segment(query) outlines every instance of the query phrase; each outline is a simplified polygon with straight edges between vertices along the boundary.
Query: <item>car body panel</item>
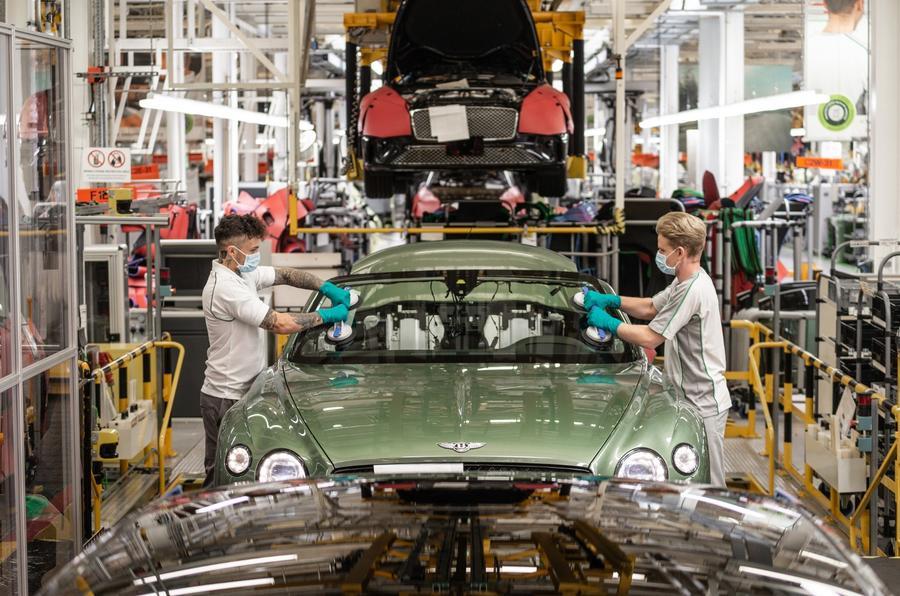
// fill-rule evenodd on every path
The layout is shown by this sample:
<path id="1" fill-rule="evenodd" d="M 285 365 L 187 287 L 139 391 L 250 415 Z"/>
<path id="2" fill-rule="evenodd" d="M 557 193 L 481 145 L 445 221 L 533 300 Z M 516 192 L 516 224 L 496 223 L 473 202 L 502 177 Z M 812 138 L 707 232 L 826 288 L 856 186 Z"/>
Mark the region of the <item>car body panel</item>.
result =
<path id="1" fill-rule="evenodd" d="M 574 132 L 574 125 L 570 109 L 570 101 L 567 95 L 544 83 L 532 91 L 523 99 L 520 111 L 520 116 L 518 124 L 518 132 L 522 134 L 551 135 L 570 133 Z"/>
<path id="2" fill-rule="evenodd" d="M 618 371 L 568 365 L 557 369 L 551 365 L 494 366 L 437 364 L 341 367 L 339 378 L 333 367 L 285 367 L 286 383 L 308 427 L 338 469 L 387 462 L 473 462 L 573 466 L 586 470 L 626 409 L 641 375 L 640 365 L 621 365 Z M 449 442 L 484 443 L 483 447 L 461 454 L 438 446 Z M 538 440 L 543 446 L 537 455 L 532 446 Z"/>
<path id="3" fill-rule="evenodd" d="M 524 0 L 491 0 L 489 7 L 482 0 L 460 0 L 453 2 L 442 0 L 405 0 L 399 7 L 391 33 L 386 74 L 387 80 L 395 80 L 411 73 L 434 74 L 447 68 L 476 64 L 493 72 L 526 71 L 536 80 L 543 79 L 542 63 L 540 59 L 540 44 L 530 9 Z"/>
<path id="4" fill-rule="evenodd" d="M 366 477 L 238 485 L 223 489 L 174 495 L 133 512 L 110 530 L 102 533 L 42 586 L 39 596 L 119 595 L 208 593 L 218 589 L 241 594 L 434 593 L 548 594 L 555 593 L 656 595 L 661 594 L 851 594 L 888 596 L 889 589 L 828 524 L 788 499 L 687 486 L 510 473 L 506 478 L 484 480 L 481 475 L 397 476 L 381 481 Z M 573 579 L 561 586 L 561 570 Z"/>
<path id="5" fill-rule="evenodd" d="M 620 361 L 595 361 L 591 351 L 567 360 L 563 352 L 529 361 L 525 352 L 428 351 L 439 359 L 395 361 L 393 351 L 371 357 L 359 352 L 312 352 L 298 359 L 286 356 L 260 376 L 245 397 L 228 412 L 223 422 L 215 477 L 220 484 L 255 479 L 260 459 L 275 450 L 289 450 L 302 460 L 310 476 L 372 471 L 375 464 L 462 463 L 465 469 L 561 469 L 611 475 L 622 457 L 635 448 L 652 449 L 665 461 L 669 480 L 709 481 L 705 431 L 695 408 L 664 384 L 663 376 L 636 350 L 620 352 Z M 577 273 L 571 260 L 542 248 L 497 241 L 440 241 L 399 246 L 375 253 L 357 262 L 351 274 L 338 283 L 358 283 L 367 314 L 393 306 L 399 290 L 409 304 L 425 304 L 435 299 L 432 283 L 415 280 L 441 278 L 449 270 L 475 270 L 478 276 L 500 275 L 523 280 L 546 279 L 549 284 L 567 283 L 574 293 L 582 282 L 608 292 L 610 286 Z M 701 466 L 688 478 L 672 466 L 672 450 L 683 442 L 696 449 Z M 244 474 L 234 476 L 226 469 L 224 453 L 238 443 L 251 449 L 252 464 Z M 546 285 L 504 283 L 504 300 L 528 303 L 528 291 L 543 297 Z M 549 308 L 572 308 L 567 293 L 550 293 L 542 304 Z M 490 286 L 470 292 L 474 305 L 490 299 L 497 292 Z M 481 444 L 461 454 L 438 444 L 460 442 Z M 290 341 L 284 354 L 292 354 L 300 334 Z M 319 305 L 315 297 L 307 307 Z"/>
<path id="6" fill-rule="evenodd" d="M 372 254 L 356 262 L 352 269 L 352 275 L 413 271 L 441 271 L 449 268 L 482 269 L 537 270 L 560 272 L 576 272 L 577 268 L 571 259 L 542 248 L 508 242 L 477 240 L 426 242 L 402 245 Z"/>
<path id="7" fill-rule="evenodd" d="M 358 127 L 361 137 L 358 149 L 366 174 L 366 193 L 385 198 L 399 191 L 415 189 L 424 172 L 438 172 L 450 179 L 473 175 L 483 178 L 502 172 L 512 172 L 523 186 L 546 196 L 560 196 L 566 192 L 566 161 L 568 154 L 568 136 L 574 129 L 567 97 L 547 84 L 542 65 L 540 45 L 531 11 L 524 0 L 492 0 L 488 5 L 478 0 L 461 0 L 452 3 L 441 0 L 405 0 L 399 8 L 392 29 L 383 86 L 361 98 Z M 431 109 L 457 107 L 457 115 L 466 122 L 455 121 L 455 135 L 432 133 L 433 118 L 439 117 Z"/>
<path id="8" fill-rule="evenodd" d="M 360 103 L 359 132 L 364 135 L 378 138 L 403 137 L 412 135 L 410 115 L 407 104 L 397 92 L 388 86 L 384 86 L 366 95 Z"/>

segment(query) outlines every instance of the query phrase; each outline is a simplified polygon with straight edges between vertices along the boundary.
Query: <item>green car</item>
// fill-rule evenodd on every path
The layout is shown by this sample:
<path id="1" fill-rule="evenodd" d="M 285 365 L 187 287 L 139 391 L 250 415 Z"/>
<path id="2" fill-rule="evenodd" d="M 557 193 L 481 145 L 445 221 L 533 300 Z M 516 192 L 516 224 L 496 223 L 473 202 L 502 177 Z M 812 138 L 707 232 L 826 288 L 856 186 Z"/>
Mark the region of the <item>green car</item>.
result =
<path id="1" fill-rule="evenodd" d="M 248 392 L 224 417 L 219 435 L 216 484 L 352 474 L 389 474 L 475 472 L 493 473 L 528 472 L 627 477 L 640 480 L 709 482 L 708 457 L 703 423 L 692 405 L 673 391 L 639 348 L 585 326 L 586 314 L 575 298 L 587 288 L 611 293 L 609 285 L 577 271 L 571 260 L 545 249 L 505 242 L 481 241 L 420 242 L 381 251 L 357 262 L 350 275 L 332 280 L 358 295 L 348 321 L 338 329 L 324 326 L 292 335 L 280 360 L 258 377 Z M 314 294 L 307 307 L 318 308 L 324 297 Z"/>

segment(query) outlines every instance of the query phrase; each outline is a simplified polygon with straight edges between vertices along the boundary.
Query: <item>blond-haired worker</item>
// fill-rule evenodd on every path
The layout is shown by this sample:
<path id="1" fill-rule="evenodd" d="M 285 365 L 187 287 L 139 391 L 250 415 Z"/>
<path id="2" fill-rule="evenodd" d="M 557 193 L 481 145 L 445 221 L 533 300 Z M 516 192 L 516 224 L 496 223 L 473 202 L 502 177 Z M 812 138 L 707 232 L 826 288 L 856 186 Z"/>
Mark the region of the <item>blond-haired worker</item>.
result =
<path id="1" fill-rule="evenodd" d="M 651 298 L 622 297 L 592 292 L 586 297 L 585 304 L 589 309 L 588 324 L 604 329 L 629 342 L 652 349 L 665 342 L 665 375 L 673 387 L 696 406 L 704 422 L 707 436 L 711 484 L 725 487 L 723 452 L 724 433 L 731 401 L 725 378 L 726 357 L 718 299 L 713 282 L 700 265 L 700 258 L 706 244 L 706 224 L 698 218 L 678 211 L 662 216 L 656 225 L 658 250 L 655 263 L 664 274 L 676 276 L 671 285 Z M 619 308 L 633 317 L 651 321 L 646 325 L 626 324 L 606 312 L 606 307 Z"/>

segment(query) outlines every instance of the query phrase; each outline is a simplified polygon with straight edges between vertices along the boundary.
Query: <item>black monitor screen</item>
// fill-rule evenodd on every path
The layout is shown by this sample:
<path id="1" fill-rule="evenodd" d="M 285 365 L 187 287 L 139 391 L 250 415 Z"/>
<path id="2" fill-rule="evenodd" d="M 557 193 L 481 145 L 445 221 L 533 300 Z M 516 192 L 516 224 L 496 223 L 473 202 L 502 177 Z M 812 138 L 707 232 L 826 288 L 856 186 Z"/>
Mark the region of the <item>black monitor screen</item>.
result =
<path id="1" fill-rule="evenodd" d="M 165 255 L 165 265 L 169 270 L 169 282 L 173 289 L 175 296 L 200 296 L 211 271 L 212 258 L 206 255 Z"/>

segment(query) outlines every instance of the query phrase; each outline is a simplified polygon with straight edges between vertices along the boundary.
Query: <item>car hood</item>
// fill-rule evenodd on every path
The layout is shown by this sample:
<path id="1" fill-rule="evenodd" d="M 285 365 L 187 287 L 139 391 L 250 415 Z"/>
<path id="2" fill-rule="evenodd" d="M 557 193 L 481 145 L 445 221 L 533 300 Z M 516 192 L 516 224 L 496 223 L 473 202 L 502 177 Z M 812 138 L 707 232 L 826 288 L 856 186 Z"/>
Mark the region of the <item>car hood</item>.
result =
<path id="1" fill-rule="evenodd" d="M 524 0 L 496 0 L 486 3 L 481 0 L 406 0 L 398 11 L 391 34 L 388 61 L 387 80 L 394 81 L 402 77 L 456 73 L 486 73 L 516 75 L 534 81 L 544 79 L 540 57 L 540 46 L 531 12 Z"/>
<path id="2" fill-rule="evenodd" d="M 390 364 L 359 366 L 286 366 L 285 379 L 292 398 L 308 428 L 338 471 L 361 471 L 376 463 L 460 462 L 489 464 L 493 462 L 543 467 L 566 466 L 586 469 L 622 418 L 642 377 L 643 363 L 598 366 L 590 365 L 531 364 L 518 365 Z"/>

